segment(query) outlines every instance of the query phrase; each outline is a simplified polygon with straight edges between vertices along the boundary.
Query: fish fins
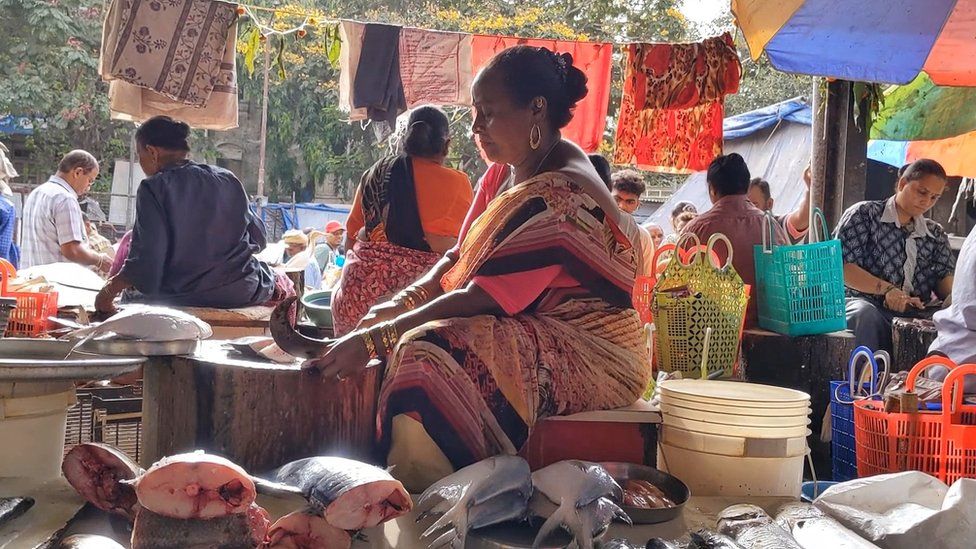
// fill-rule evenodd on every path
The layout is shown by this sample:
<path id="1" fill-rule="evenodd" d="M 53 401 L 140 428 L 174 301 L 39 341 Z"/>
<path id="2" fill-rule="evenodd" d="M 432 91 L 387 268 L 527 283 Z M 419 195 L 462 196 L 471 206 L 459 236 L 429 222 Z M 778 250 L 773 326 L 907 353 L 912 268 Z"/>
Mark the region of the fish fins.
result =
<path id="1" fill-rule="evenodd" d="M 454 506 L 434 522 L 421 536 L 425 538 L 430 536 L 448 526 L 452 526 L 455 531 L 462 534 L 467 531 L 467 520 L 468 506 L 459 504 Z"/>
<path id="2" fill-rule="evenodd" d="M 570 518 L 570 514 L 576 511 L 575 507 L 568 505 L 560 505 L 545 521 L 541 527 L 533 542 L 533 549 L 538 549 L 540 545 L 551 533 L 564 524 L 568 522 L 566 519 Z"/>

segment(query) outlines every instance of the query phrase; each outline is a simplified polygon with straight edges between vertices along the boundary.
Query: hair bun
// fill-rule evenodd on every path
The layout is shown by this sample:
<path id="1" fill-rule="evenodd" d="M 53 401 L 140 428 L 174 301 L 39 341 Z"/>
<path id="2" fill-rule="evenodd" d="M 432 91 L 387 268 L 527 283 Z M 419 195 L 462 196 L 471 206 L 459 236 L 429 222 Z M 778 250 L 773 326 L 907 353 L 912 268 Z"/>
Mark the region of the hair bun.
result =
<path id="1" fill-rule="evenodd" d="M 571 104 L 577 103 L 587 96 L 588 92 L 588 86 L 587 88 L 588 79 L 585 73 L 573 65 L 569 65 L 566 77 L 566 90 Z M 564 54 L 568 56 L 569 54 Z"/>

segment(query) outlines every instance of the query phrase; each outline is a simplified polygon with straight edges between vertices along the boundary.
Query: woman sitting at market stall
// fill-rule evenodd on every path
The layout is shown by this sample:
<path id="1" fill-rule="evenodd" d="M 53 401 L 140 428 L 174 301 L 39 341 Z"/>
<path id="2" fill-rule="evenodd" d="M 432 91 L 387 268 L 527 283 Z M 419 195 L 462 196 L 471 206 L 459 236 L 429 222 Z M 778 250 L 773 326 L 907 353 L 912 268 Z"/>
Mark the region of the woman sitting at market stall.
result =
<path id="1" fill-rule="evenodd" d="M 899 178 L 895 195 L 887 200 L 861 202 L 847 209 L 836 228 L 836 236 L 842 243 L 845 283 L 847 290 L 847 326 L 854 332 L 856 345 L 864 345 L 871 349 L 892 351 L 892 321 L 895 316 L 909 315 L 922 309 L 933 300 L 933 294 L 944 300 L 952 289 L 953 264 L 947 237 L 939 224 L 923 216 L 938 202 L 947 184 L 947 175 L 940 164 L 931 159 L 920 159 L 909 165 Z"/>
<path id="2" fill-rule="evenodd" d="M 348 251 L 341 280 L 332 300 L 335 334 L 340 337 L 352 330 L 372 306 L 400 291 L 430 269 L 444 253 L 455 245 L 463 221 L 472 201 L 473 191 L 467 175 L 443 165 L 451 142 L 449 121 L 442 109 L 424 105 L 411 111 L 403 141 L 403 154 L 391 156 L 380 160 L 363 175 L 346 226 Z"/>
<path id="3" fill-rule="evenodd" d="M 248 199 L 242 184 L 232 173 L 220 167 L 196 163 L 189 159 L 189 125 L 166 116 L 158 116 L 145 121 L 136 132 L 136 142 L 140 165 L 147 176 L 140 185 L 136 197 L 136 217 L 126 255 L 120 271 L 108 281 L 96 297 L 96 309 L 101 312 L 114 312 L 114 299 L 125 290 L 127 300 L 174 306 L 235 308 L 268 302 L 277 287 L 275 277 L 269 266 L 258 261 L 252 255 L 267 246 L 264 225 L 249 210 Z"/>
<path id="4" fill-rule="evenodd" d="M 456 259 L 449 253 L 434 272 L 387 303 L 373 309 L 365 323 L 372 325 L 382 315 L 393 319 L 353 333 L 331 345 L 326 355 L 306 365 L 341 379 L 360 373 L 371 358 L 387 358 L 386 372 L 378 409 L 381 441 L 396 475 L 415 489 L 455 469 L 499 453 L 515 453 L 524 444 L 533 425 L 543 417 L 631 405 L 643 391 L 649 378 L 638 316 L 631 303 L 640 247 L 619 228 L 631 216 L 621 213 L 584 152 L 561 137 L 560 130 L 570 122 L 574 105 L 586 95 L 586 78 L 567 54 L 558 55 L 544 48 L 517 46 L 495 55 L 472 86 L 475 109 L 474 131 L 491 161 L 514 166 L 514 186 L 493 199 L 463 237 Z M 313 349 L 322 345 L 303 343 Z"/>

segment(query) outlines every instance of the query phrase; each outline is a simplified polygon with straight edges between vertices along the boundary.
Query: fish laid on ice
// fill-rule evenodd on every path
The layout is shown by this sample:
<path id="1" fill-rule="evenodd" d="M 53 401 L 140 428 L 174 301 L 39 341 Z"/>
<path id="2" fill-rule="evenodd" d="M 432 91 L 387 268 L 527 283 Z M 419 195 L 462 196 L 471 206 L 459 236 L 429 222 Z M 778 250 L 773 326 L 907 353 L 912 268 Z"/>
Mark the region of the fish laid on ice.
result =
<path id="1" fill-rule="evenodd" d="M 588 549 L 593 547 L 593 534 L 591 526 L 600 522 L 600 517 L 587 515 L 599 512 L 603 518 L 608 511 L 613 511 L 609 517 L 624 513 L 614 502 L 621 501 L 623 494 L 621 488 L 605 469 L 597 464 L 574 460 L 568 460 L 555 463 L 537 471 L 532 474 L 532 481 L 535 491 L 554 503 L 557 507 L 542 525 L 534 541 L 535 548 L 553 531 L 561 526 L 569 531 L 580 549 Z M 589 506 L 602 498 L 617 508 L 614 510 L 605 503 L 597 506 Z"/>
<path id="2" fill-rule="evenodd" d="M 298 488 L 309 502 L 323 510 L 323 516 L 331 525 L 344 530 L 356 530 L 372 527 L 410 512 L 412 508 L 412 502 L 409 495 L 400 482 L 396 480 L 385 470 L 372 465 L 349 459 L 336 457 L 313 457 L 295 461 L 281 467 L 271 474 L 273 481 Z"/>
<path id="3" fill-rule="evenodd" d="M 516 520 L 524 517 L 532 490 L 531 472 L 527 462 L 519 456 L 499 455 L 467 466 L 431 485 L 418 499 L 419 521 L 429 517 L 439 517 L 424 533 L 424 538 L 447 529 L 429 545 L 433 548 L 448 546 L 463 548 L 468 531 L 510 520 Z"/>
<path id="4" fill-rule="evenodd" d="M 99 509 L 126 517 L 130 521 L 134 520 L 138 504 L 135 488 L 123 482 L 133 480 L 144 472 L 134 461 L 117 449 L 107 445 L 96 443 L 84 443 L 73 447 L 63 459 L 62 470 L 64 476 L 71 486 L 86 500 Z"/>
<path id="5" fill-rule="evenodd" d="M 718 528 L 719 532 L 732 538 L 745 549 L 803 549 L 794 539 L 791 534 L 776 524 L 773 520 L 762 508 L 753 505 L 742 504 L 730 506 L 718 514 Z"/>
<path id="6" fill-rule="evenodd" d="M 705 529 L 701 529 L 690 534 L 691 541 L 687 549 L 742 549 L 742 546 L 729 537 L 719 533 Z"/>
<path id="7" fill-rule="evenodd" d="M 15 519 L 28 511 L 34 505 L 35 499 L 28 497 L 0 497 L 0 526 Z"/>
<path id="8" fill-rule="evenodd" d="M 167 517 L 183 519 L 207 519 L 245 512 L 255 500 L 256 492 L 253 480 L 242 468 L 224 458 L 199 452 L 163 458 L 133 482 L 140 505 L 154 513 Z"/>
<path id="9" fill-rule="evenodd" d="M 143 305 L 131 305 L 103 322 L 77 330 L 70 335 L 72 339 L 94 338 L 114 334 L 117 338 L 147 341 L 165 341 L 206 339 L 214 335 L 211 326 L 193 315 L 171 308 Z"/>
<path id="10" fill-rule="evenodd" d="M 777 514 L 776 521 L 782 528 L 791 533 L 796 542 L 805 549 L 813 549 L 821 547 L 829 547 L 833 549 L 878 549 L 878 546 L 870 542 L 844 526 L 818 508 L 806 503 L 791 503 L 780 507 Z"/>
<path id="11" fill-rule="evenodd" d="M 59 549 L 124 549 L 123 545 L 108 537 L 97 535 L 88 535 L 80 534 L 78 535 L 72 535 L 65 538 L 60 542 Z"/>
<path id="12" fill-rule="evenodd" d="M 258 546 L 264 542 L 267 535 L 267 520 L 255 520 L 268 515 L 263 510 L 251 512 L 230 514 L 208 519 L 181 519 L 163 516 L 143 508 L 138 512 L 133 528 L 131 543 L 131 549 L 210 549 L 219 548 L 250 549 Z"/>
<path id="13" fill-rule="evenodd" d="M 348 532 L 330 525 L 325 518 L 311 510 L 304 510 L 291 513 L 282 517 L 272 525 L 268 533 L 268 541 L 264 547 L 268 549 L 347 549 L 351 546 L 352 538 Z"/>

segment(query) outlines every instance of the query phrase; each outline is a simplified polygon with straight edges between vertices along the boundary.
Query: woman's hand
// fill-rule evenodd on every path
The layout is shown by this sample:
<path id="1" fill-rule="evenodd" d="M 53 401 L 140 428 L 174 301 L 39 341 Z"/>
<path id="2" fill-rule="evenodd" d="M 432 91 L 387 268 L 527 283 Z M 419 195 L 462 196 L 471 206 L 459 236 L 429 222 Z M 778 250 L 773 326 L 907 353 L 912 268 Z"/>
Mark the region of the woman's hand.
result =
<path id="1" fill-rule="evenodd" d="M 323 357 L 306 361 L 302 366 L 302 370 L 319 371 L 327 378 L 334 377 L 341 382 L 347 378 L 363 371 L 369 362 L 370 357 L 360 332 L 353 332 L 332 343 L 331 347 Z M 367 333 L 366 337 L 371 337 Z"/>
<path id="2" fill-rule="evenodd" d="M 887 308 L 895 312 L 902 313 L 906 312 L 909 308 L 920 309 L 924 308 L 924 305 L 919 298 L 912 296 L 900 289 L 893 288 L 884 294 L 884 303 Z"/>
<path id="3" fill-rule="evenodd" d="M 372 307 L 356 327 L 356 331 L 368 329 L 383 322 L 394 319 L 407 312 L 406 306 L 400 302 L 390 300 Z"/>
<path id="4" fill-rule="evenodd" d="M 117 296 L 107 284 L 98 292 L 95 298 L 95 306 L 96 312 L 111 315 L 117 312 L 114 301 Z"/>

